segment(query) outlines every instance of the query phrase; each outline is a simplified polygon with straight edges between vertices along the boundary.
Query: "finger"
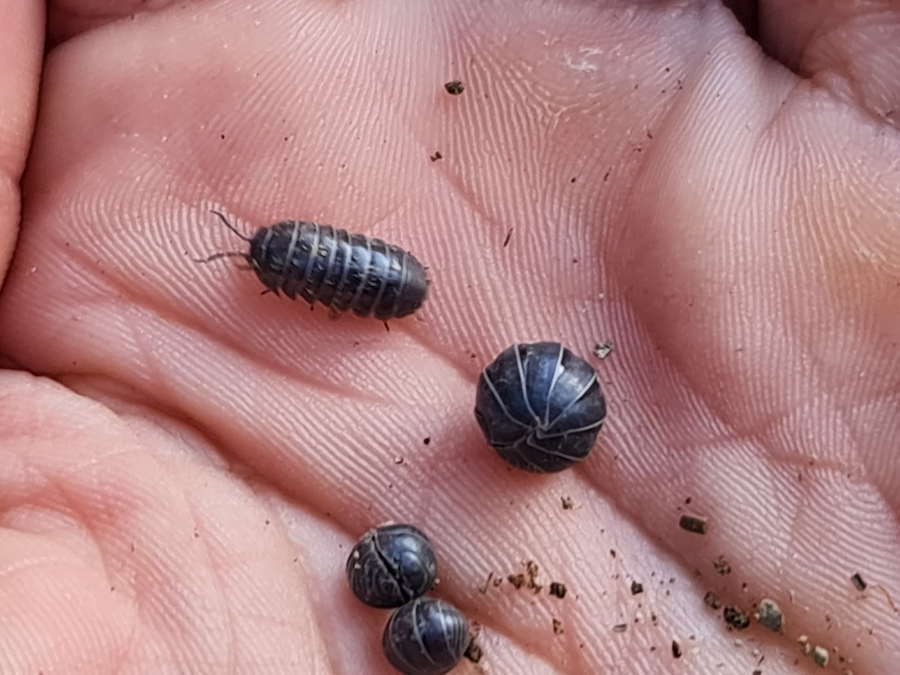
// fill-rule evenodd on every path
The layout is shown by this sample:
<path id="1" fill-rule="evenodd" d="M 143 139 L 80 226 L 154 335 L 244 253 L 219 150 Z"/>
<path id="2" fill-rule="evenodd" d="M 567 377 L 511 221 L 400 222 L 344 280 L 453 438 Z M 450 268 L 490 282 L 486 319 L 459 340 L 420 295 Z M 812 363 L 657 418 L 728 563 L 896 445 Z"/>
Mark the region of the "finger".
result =
<path id="1" fill-rule="evenodd" d="M 0 117 L 0 279 L 5 277 L 14 244 L 19 220 L 21 198 L 19 184 L 34 129 L 43 41 L 43 3 L 34 1 L 0 0 L 0 14 L 4 17 L 0 32 L 0 109 L 3 113 Z"/>
<path id="2" fill-rule="evenodd" d="M 900 125 L 900 11 L 895 3 L 878 0 L 863 2 L 846 2 L 835 0 L 824 2 L 779 0 L 765 3 L 758 14 L 760 42 L 767 51 L 802 77 L 828 90 L 838 99 L 853 105 L 855 109 L 895 128 Z"/>
<path id="3" fill-rule="evenodd" d="M 302 551 L 287 539 L 275 516 L 247 488 L 212 465 L 201 466 L 182 452 L 183 432 L 171 435 L 147 424 L 140 406 L 119 406 L 119 414 L 50 382 L 19 374 L 0 376 L 0 496 L 2 552 L 0 556 L 0 607 L 9 620 L 0 631 L 0 652 L 4 672 L 126 673 L 131 672 L 328 672 L 329 664 L 319 616 L 328 616 L 316 603 L 316 582 Z"/>

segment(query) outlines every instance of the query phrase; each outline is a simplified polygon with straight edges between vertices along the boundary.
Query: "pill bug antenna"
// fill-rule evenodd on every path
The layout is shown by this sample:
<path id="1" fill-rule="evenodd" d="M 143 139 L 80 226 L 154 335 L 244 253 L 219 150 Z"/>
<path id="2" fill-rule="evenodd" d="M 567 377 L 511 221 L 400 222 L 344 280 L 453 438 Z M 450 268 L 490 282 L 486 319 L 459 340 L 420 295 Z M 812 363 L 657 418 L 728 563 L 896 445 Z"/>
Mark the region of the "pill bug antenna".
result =
<path id="1" fill-rule="evenodd" d="M 196 259 L 192 259 L 198 263 L 206 263 L 225 258 L 231 258 L 238 257 L 247 260 L 248 254 L 241 252 L 218 252 L 206 258 Z M 243 240 L 251 243 L 252 239 L 243 234 L 232 225 L 223 214 L 214 210 L 209 211 L 216 215 L 224 223 L 226 227 Z"/>
<path id="2" fill-rule="evenodd" d="M 217 216 L 218 216 L 225 226 L 237 235 L 238 237 L 247 242 L 251 242 L 251 238 L 246 236 L 234 227 L 223 214 L 214 210 L 209 211 Z"/>

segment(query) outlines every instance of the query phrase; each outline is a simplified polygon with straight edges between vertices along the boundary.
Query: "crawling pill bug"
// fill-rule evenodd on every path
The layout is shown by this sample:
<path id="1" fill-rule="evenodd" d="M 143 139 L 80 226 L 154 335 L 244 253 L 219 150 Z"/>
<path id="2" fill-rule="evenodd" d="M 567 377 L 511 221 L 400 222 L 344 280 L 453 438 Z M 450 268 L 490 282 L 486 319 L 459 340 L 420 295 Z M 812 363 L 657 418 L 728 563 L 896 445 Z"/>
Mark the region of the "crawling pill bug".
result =
<path id="1" fill-rule="evenodd" d="M 298 296 L 311 305 L 319 302 L 336 314 L 351 311 L 361 317 L 373 316 L 382 321 L 410 315 L 422 306 L 426 298 L 429 284 L 424 267 L 413 255 L 402 249 L 378 239 L 307 221 L 287 220 L 258 229 L 252 237 L 246 237 L 231 224 L 223 214 L 212 210 L 232 232 L 250 244 L 249 253 L 229 252 L 218 253 L 197 262 L 207 262 L 226 257 L 243 257 L 267 289 L 294 299 Z"/>
<path id="2" fill-rule="evenodd" d="M 449 672 L 459 663 L 471 640 L 469 622 L 463 613 L 448 603 L 438 599 L 422 597 L 408 603 L 394 611 L 383 633 L 382 644 L 385 655 L 392 666 L 405 675 L 439 675 Z"/>
<path id="3" fill-rule="evenodd" d="M 606 405 L 594 368 L 557 342 L 540 342 L 531 344 L 516 344 L 503 351 L 482 373 L 478 381 L 475 412 L 478 423 L 489 444 L 510 464 L 529 471 L 543 473 L 559 472 L 585 459 L 593 447 L 606 414 Z"/>
<path id="4" fill-rule="evenodd" d="M 347 560 L 346 571 L 349 584 L 354 594 L 363 602 L 371 606 L 381 608 L 395 608 L 426 593 L 434 584 L 437 567 L 436 559 L 431 543 L 424 533 L 411 525 L 389 523 L 372 529 L 365 533 L 353 548 Z"/>

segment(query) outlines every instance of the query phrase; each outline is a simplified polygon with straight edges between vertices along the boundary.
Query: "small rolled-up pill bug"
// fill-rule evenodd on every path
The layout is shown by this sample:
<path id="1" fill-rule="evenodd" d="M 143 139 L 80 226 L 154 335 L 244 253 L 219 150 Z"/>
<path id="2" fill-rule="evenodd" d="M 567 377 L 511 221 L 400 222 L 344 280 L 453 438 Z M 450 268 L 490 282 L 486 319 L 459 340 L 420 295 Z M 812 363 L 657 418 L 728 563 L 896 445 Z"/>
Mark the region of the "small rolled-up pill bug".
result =
<path id="1" fill-rule="evenodd" d="M 561 471 L 585 459 L 593 447 L 606 414 L 606 405 L 595 370 L 585 361 L 557 342 L 540 342 L 532 344 L 516 344 L 503 351 L 482 373 L 478 381 L 475 412 L 478 423 L 489 444 L 510 464 L 532 472 L 549 473 Z"/>
<path id="2" fill-rule="evenodd" d="M 361 317 L 373 316 L 382 321 L 409 316 L 423 305 L 427 295 L 429 282 L 424 268 L 413 255 L 402 249 L 378 239 L 307 221 L 287 220 L 258 229 L 252 237 L 245 236 L 232 225 L 222 213 L 212 211 L 233 232 L 250 244 L 248 252 L 221 252 L 197 262 L 206 262 L 227 257 L 243 257 L 265 287 L 276 294 L 280 292 L 293 300 L 298 296 L 311 305 L 319 302 L 336 314 L 351 311 Z"/>
<path id="3" fill-rule="evenodd" d="M 394 611 L 383 633 L 382 644 L 385 655 L 392 666 L 405 675 L 441 675 L 450 671 L 459 663 L 471 640 L 469 622 L 462 612 L 445 601 L 427 597 L 422 597 L 408 603 Z"/>
<path id="4" fill-rule="evenodd" d="M 434 585 L 437 569 L 437 562 L 431 543 L 424 533 L 411 525 L 389 523 L 372 529 L 365 533 L 351 551 L 346 564 L 346 573 L 351 590 L 363 602 L 371 606 L 381 608 L 396 608 L 426 593 Z"/>

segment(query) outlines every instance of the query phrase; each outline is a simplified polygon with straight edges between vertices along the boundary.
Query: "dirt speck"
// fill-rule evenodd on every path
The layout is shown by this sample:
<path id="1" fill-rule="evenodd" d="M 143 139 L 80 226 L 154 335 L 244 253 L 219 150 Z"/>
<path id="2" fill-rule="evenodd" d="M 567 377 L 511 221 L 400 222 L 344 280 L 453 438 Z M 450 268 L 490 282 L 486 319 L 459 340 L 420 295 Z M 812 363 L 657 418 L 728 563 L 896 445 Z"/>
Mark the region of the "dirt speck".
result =
<path id="1" fill-rule="evenodd" d="M 562 508 L 564 510 L 572 510 L 574 507 L 574 503 L 570 496 L 564 496 L 561 498 Z"/>
<path id="2" fill-rule="evenodd" d="M 608 357 L 612 351 L 614 346 L 612 340 L 607 340 L 602 343 L 596 343 L 592 351 L 592 352 L 595 357 L 602 360 Z"/>
<path id="3" fill-rule="evenodd" d="M 723 614 L 726 623 L 730 627 L 739 630 L 747 629 L 751 623 L 748 617 L 743 611 L 736 607 L 725 607 Z"/>
<path id="4" fill-rule="evenodd" d="M 783 633 L 783 614 L 776 602 L 770 599 L 762 599 L 759 603 L 755 617 L 759 623 L 775 633 Z"/>
<path id="5" fill-rule="evenodd" d="M 447 93 L 455 96 L 459 95 L 463 93 L 465 89 L 464 83 L 458 80 L 453 80 L 444 84 L 444 87 Z"/>
<path id="6" fill-rule="evenodd" d="M 706 517 L 690 514 L 683 514 L 680 518 L 679 524 L 681 529 L 694 533 L 704 535 L 708 532 L 708 521 Z"/>
<path id="7" fill-rule="evenodd" d="M 816 645 L 812 652 L 812 658 L 815 664 L 822 668 L 828 667 L 829 659 L 829 653 L 826 648 Z"/>
<path id="8" fill-rule="evenodd" d="M 473 663 L 478 664 L 483 657 L 483 650 L 478 646 L 473 638 L 469 643 L 465 652 L 464 653 L 464 657 Z"/>
<path id="9" fill-rule="evenodd" d="M 562 599 L 565 597 L 567 590 L 565 584 L 558 582 L 551 582 L 549 590 L 550 595 Z"/>
<path id="10" fill-rule="evenodd" d="M 712 562 L 717 573 L 723 576 L 730 574 L 732 570 L 731 566 L 727 559 L 723 556 L 720 556 Z"/>
<path id="11" fill-rule="evenodd" d="M 631 591 L 632 595 L 637 595 L 643 593 L 643 586 L 640 582 L 632 581 L 631 586 Z"/>
<path id="12" fill-rule="evenodd" d="M 708 606 L 717 611 L 722 605 L 722 604 L 717 594 L 709 590 L 704 597 L 704 603 Z"/>
<path id="13" fill-rule="evenodd" d="M 552 628 L 555 635 L 561 635 L 564 631 L 561 621 L 553 617 L 552 622 Z"/>

